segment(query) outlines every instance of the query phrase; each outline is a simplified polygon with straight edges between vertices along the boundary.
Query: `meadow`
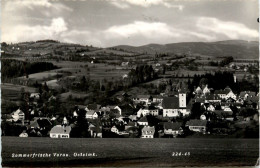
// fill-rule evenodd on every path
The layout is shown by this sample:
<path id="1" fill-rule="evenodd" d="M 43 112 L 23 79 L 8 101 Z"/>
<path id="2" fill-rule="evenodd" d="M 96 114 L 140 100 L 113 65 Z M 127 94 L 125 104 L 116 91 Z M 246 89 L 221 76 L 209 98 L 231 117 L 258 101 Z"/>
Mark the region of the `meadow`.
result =
<path id="1" fill-rule="evenodd" d="M 65 139 L 33 138 L 2 137 L 2 166 L 22 166 L 26 167 L 43 166 L 92 166 L 96 167 L 105 166 L 115 166 L 119 167 L 142 166 L 155 167 L 162 166 L 244 166 L 254 166 L 259 156 L 259 148 L 258 139 L 207 139 L 201 138 L 179 139 L 93 139 L 77 138 Z M 51 157 L 39 158 L 13 158 L 12 154 L 22 154 L 43 153 L 51 154 Z M 74 157 L 74 153 L 95 153 L 96 156 L 80 157 Z M 58 153 L 67 154 L 67 157 L 55 157 L 53 153 Z M 177 153 L 183 155 L 179 156 L 176 156 Z"/>

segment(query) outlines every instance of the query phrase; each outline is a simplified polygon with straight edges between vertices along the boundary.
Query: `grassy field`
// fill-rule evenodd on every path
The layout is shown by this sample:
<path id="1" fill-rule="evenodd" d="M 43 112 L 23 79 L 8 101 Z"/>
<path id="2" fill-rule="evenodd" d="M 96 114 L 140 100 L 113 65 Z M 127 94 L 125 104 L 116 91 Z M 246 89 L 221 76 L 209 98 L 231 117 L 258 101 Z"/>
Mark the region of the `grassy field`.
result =
<path id="1" fill-rule="evenodd" d="M 1 84 L 1 95 L 3 99 L 8 100 L 17 100 L 19 97 L 21 93 L 21 88 L 24 88 L 24 91 L 33 92 L 37 91 L 36 90 L 35 88 L 19 85 L 16 85 L 8 83 L 5 83 Z"/>
<path id="2" fill-rule="evenodd" d="M 124 167 L 135 166 L 146 166 L 150 167 L 167 166 L 254 166 L 259 156 L 259 148 L 258 139 L 191 139 L 109 139 L 61 139 L 39 138 L 2 137 L 2 166 L 22 166 L 26 167 L 41 166 L 93 166 L 97 167 L 104 166 L 120 166 Z M 11 154 L 19 154 L 46 153 L 51 155 L 51 157 L 39 158 L 13 158 Z M 93 153 L 97 154 L 95 156 L 81 157 L 74 157 L 74 153 Z M 53 153 L 64 153 L 69 155 L 66 157 L 55 157 Z M 173 152 L 183 153 L 182 156 L 172 156 Z M 189 152 L 190 156 L 184 155 L 186 153 Z"/>

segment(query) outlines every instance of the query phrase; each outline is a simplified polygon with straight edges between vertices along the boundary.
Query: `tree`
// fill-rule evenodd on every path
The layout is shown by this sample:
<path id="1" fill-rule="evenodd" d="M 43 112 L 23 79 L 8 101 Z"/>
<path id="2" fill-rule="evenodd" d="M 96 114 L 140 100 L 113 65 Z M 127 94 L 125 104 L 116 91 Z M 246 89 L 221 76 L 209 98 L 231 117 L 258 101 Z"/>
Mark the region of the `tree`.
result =
<path id="1" fill-rule="evenodd" d="M 191 118 L 195 119 L 199 119 L 203 111 L 202 112 L 201 106 L 199 102 L 195 102 L 192 106 L 191 111 Z"/>
<path id="2" fill-rule="evenodd" d="M 83 138 L 90 137 L 88 130 L 89 127 L 87 119 L 85 117 L 86 112 L 87 111 L 79 109 L 81 110 L 78 111 L 78 115 L 76 125 L 72 130 L 71 133 L 71 137 L 76 137 Z"/>
<path id="3" fill-rule="evenodd" d="M 204 86 L 208 84 L 208 79 L 206 78 L 202 78 L 199 83 L 200 86 Z"/>

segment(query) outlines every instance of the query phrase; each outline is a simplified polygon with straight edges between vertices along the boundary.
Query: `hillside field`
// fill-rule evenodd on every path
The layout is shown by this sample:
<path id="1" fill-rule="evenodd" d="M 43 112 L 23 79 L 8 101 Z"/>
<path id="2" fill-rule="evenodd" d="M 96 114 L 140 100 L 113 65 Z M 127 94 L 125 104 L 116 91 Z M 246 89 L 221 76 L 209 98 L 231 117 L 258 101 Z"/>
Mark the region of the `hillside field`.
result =
<path id="1" fill-rule="evenodd" d="M 2 166 L 23 166 L 27 167 L 40 166 L 93 166 L 97 167 L 104 166 L 120 166 L 124 167 L 135 166 L 147 166 L 151 167 L 166 166 L 170 167 L 173 166 L 254 166 L 259 156 L 259 148 L 258 139 L 204 139 L 200 138 L 180 139 L 92 139 L 82 139 L 78 138 L 64 139 L 38 138 L 2 137 Z M 18 154 L 44 153 L 51 154 L 51 157 L 43 158 L 13 158 L 11 157 L 13 153 Z M 79 157 L 74 157 L 74 153 L 95 153 L 97 156 Z M 68 157 L 54 157 L 52 153 L 63 153 L 68 154 Z M 183 153 L 181 156 L 173 156 L 173 152 Z"/>

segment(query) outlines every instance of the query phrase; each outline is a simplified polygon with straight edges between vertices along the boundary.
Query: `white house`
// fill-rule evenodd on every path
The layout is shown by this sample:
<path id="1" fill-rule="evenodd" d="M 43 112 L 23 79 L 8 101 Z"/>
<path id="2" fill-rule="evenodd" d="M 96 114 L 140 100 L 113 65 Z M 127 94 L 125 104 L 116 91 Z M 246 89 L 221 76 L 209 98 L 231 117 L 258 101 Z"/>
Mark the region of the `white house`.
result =
<path id="1" fill-rule="evenodd" d="M 111 132 L 118 134 L 119 134 L 119 131 L 117 127 L 115 126 L 114 125 L 111 129 Z"/>
<path id="2" fill-rule="evenodd" d="M 232 91 L 231 89 L 230 92 L 226 95 L 225 99 L 228 100 L 226 99 L 231 98 L 235 100 L 238 98 L 236 96 Z"/>
<path id="3" fill-rule="evenodd" d="M 209 87 L 208 89 L 208 85 L 206 85 L 203 90 L 204 91 L 202 91 L 204 95 L 211 93 L 210 92 Z"/>
<path id="4" fill-rule="evenodd" d="M 24 112 L 21 111 L 20 108 L 18 109 L 14 112 L 11 113 L 11 115 L 13 119 L 14 122 L 15 120 L 15 122 L 19 120 L 24 120 L 25 116 Z"/>
<path id="5" fill-rule="evenodd" d="M 158 116 L 159 112 L 160 111 L 156 108 L 152 106 L 148 106 L 150 107 L 141 108 L 137 113 L 137 117 L 139 117 L 149 115 Z"/>
<path id="6" fill-rule="evenodd" d="M 40 97 L 40 93 L 31 93 L 30 96 L 30 98 L 39 99 Z"/>
<path id="7" fill-rule="evenodd" d="M 154 138 L 155 131 L 155 127 L 153 125 L 152 127 L 148 126 L 144 126 L 144 128 L 142 130 L 142 134 L 141 138 Z"/>
<path id="8" fill-rule="evenodd" d="M 94 119 L 98 118 L 98 116 L 97 112 L 94 111 L 94 110 L 90 110 L 86 112 L 86 118 L 89 119 Z"/>
<path id="9" fill-rule="evenodd" d="M 148 104 L 150 101 L 150 95 L 137 95 L 134 99 L 133 97 L 133 101 L 136 103 L 145 102 L 143 103 Z"/>
<path id="10" fill-rule="evenodd" d="M 211 104 L 207 107 L 207 111 L 215 111 L 215 107 Z"/>
<path id="11" fill-rule="evenodd" d="M 50 138 L 70 138 L 71 126 L 65 126 L 57 125 L 53 127 L 50 132 Z"/>

